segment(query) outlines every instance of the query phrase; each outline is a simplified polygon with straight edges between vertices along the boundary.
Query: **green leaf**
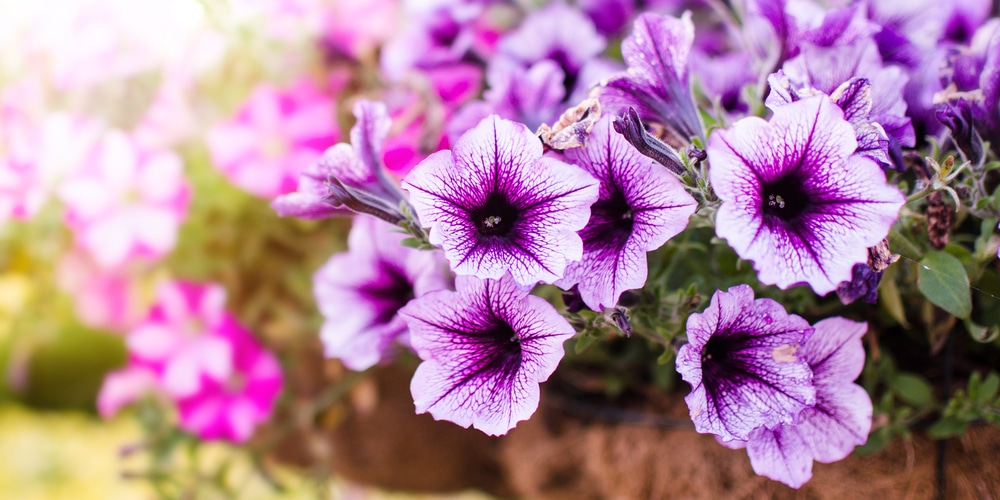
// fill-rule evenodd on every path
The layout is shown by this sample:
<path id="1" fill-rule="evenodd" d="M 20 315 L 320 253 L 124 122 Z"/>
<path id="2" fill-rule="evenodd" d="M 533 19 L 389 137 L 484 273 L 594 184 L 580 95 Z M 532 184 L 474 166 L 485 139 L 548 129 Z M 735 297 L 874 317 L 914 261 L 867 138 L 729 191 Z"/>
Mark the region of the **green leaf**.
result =
<path id="1" fill-rule="evenodd" d="M 960 318 L 968 318 L 971 313 L 972 307 L 968 276 L 962 263 L 955 257 L 948 253 L 939 251 L 927 254 L 920 262 L 918 277 L 918 287 L 922 294 L 931 302 L 951 314 Z"/>
<path id="2" fill-rule="evenodd" d="M 900 373 L 893 378 L 891 384 L 892 390 L 904 401 L 918 408 L 927 408 L 934 404 L 932 387 L 923 378 L 913 374 L 904 373 Z"/>
<path id="3" fill-rule="evenodd" d="M 988 405 L 996 395 L 1000 387 L 1000 376 L 995 372 L 991 372 L 979 387 L 978 394 L 975 395 L 977 404 L 982 405 Z"/>
<path id="4" fill-rule="evenodd" d="M 968 426 L 968 422 L 958 417 L 949 415 L 942 418 L 934 424 L 928 429 L 928 433 L 932 438 L 941 439 L 960 435 L 964 433 Z"/>
<path id="5" fill-rule="evenodd" d="M 900 291 L 896 282 L 896 277 L 898 266 L 890 266 L 885 272 L 879 285 L 879 290 L 878 301 L 890 315 L 894 319 L 902 326 L 907 329 L 910 327 L 906 318 L 905 309 Z"/>
<path id="6" fill-rule="evenodd" d="M 400 241 L 400 244 L 406 247 L 417 249 L 421 248 L 421 242 L 417 239 L 413 237 L 408 237 Z"/>

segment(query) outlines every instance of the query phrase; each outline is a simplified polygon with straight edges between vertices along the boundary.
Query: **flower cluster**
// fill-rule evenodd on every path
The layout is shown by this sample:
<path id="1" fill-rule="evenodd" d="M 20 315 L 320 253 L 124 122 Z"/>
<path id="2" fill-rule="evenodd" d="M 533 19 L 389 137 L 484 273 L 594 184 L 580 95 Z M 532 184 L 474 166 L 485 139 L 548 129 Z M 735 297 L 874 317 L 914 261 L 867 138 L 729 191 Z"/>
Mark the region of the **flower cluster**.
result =
<path id="1" fill-rule="evenodd" d="M 579 390 L 614 394 L 643 385 L 691 384 L 686 400 L 695 429 L 748 453 L 754 471 L 798 489 L 811 477 L 812 463 L 841 460 L 867 440 L 875 414 L 900 415 L 886 432 L 905 433 L 905 416 L 937 410 L 896 411 L 895 373 L 879 368 L 864 389 L 854 383 L 865 364 L 865 332 L 902 331 L 939 351 L 959 329 L 986 345 L 1000 333 L 996 294 L 1000 209 L 1000 13 L 985 0 L 939 3 L 781 1 L 707 2 L 612 0 L 517 2 L 470 0 L 327 2 L 316 0 L 263 0 L 207 6 L 188 0 L 143 10 L 124 0 L 90 0 L 49 15 L 52 6 L 25 7 L 23 27 L 0 30 L 0 39 L 24 53 L 0 59 L 0 231 L 7 272 L 38 283 L 39 297 L 67 294 L 76 312 L 69 324 L 124 334 L 129 363 L 107 375 L 96 406 L 106 416 L 150 393 L 178 410 L 180 427 L 199 437 L 243 443 L 271 415 L 284 380 L 294 380 L 250 331 L 291 352 L 319 351 L 349 370 L 365 372 L 400 359 L 419 359 L 410 387 L 416 412 L 499 436 L 531 417 L 545 397 L 540 384 L 567 371 L 556 391 L 607 364 L 621 368 L 623 384 L 597 382 Z M 0 309 L 0 330 L 46 315 L 51 307 L 39 299 L 22 313 Z M 165 275 L 225 282 L 244 328 L 228 310 L 222 285 L 163 280 Z M 995 359 L 969 348 L 970 366 L 989 366 Z M 8 336 L 26 344 L 2 351 L 34 351 L 28 334 Z M 856 300 L 879 305 L 882 314 L 868 314 Z M 891 353 L 880 362 L 896 370 Z"/>
<path id="2" fill-rule="evenodd" d="M 692 314 L 687 323 L 688 343 L 678 351 L 677 370 L 693 389 L 686 399 L 696 428 L 699 432 L 716 434 L 728 447 L 746 446 L 754 471 L 798 488 L 811 477 L 812 461 L 830 462 L 844 459 L 857 445 L 864 444 L 871 426 L 872 404 L 865 390 L 851 382 L 858 376 L 864 363 L 864 354 L 860 339 L 867 329 L 866 325 L 837 317 L 824 320 L 811 327 L 802 317 L 788 314 L 779 304 L 769 299 L 755 299 L 750 286 L 740 285 L 714 295 L 710 305 L 702 314 Z"/>
<path id="3" fill-rule="evenodd" d="M 250 439 L 255 428 L 269 417 L 282 385 L 282 372 L 276 358 L 261 346 L 256 339 L 225 310 L 225 292 L 220 286 L 167 281 L 157 288 L 157 299 L 147 316 L 136 325 L 126 338 L 129 354 L 129 365 L 107 376 L 98 399 L 100 413 L 107 417 L 147 393 L 154 392 L 161 394 L 176 404 L 180 414 L 180 427 L 207 440 L 222 439 L 239 443 Z"/>

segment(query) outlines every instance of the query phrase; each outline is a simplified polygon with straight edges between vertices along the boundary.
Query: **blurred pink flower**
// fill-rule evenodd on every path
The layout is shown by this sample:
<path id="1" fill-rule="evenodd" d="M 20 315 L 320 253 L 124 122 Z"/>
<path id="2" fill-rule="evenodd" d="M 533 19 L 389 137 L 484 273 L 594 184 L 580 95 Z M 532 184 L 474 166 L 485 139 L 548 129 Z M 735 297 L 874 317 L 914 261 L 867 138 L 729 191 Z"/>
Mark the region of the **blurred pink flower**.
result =
<path id="1" fill-rule="evenodd" d="M 144 314 L 140 290 L 141 284 L 125 269 L 103 269 L 94 263 L 90 256 L 80 251 L 71 251 L 62 256 L 56 270 L 56 278 L 60 288 L 72 295 L 77 318 L 84 324 L 91 327 L 116 332 L 126 332 L 137 324 Z"/>
<path id="2" fill-rule="evenodd" d="M 157 288 L 156 299 L 147 317 L 130 332 L 126 340 L 132 364 L 150 367 L 157 375 L 158 382 L 167 394 L 175 398 L 189 397 L 202 391 L 206 380 L 225 382 L 233 374 L 233 347 L 231 338 L 234 331 L 243 333 L 243 328 L 225 310 L 226 291 L 219 285 L 205 285 L 183 282 L 164 282 Z"/>
<path id="3" fill-rule="evenodd" d="M 119 131 L 111 131 L 103 137 L 93 160 L 76 172 L 61 185 L 58 192 L 67 209 L 67 222 L 76 235 L 77 245 L 90 253 L 98 264 L 106 268 L 115 268 L 136 256 L 159 258 L 174 247 L 179 227 L 186 215 L 190 192 L 188 184 L 184 177 L 182 160 L 175 154 L 167 151 L 148 151 L 140 149 L 130 137 Z"/>
<path id="4" fill-rule="evenodd" d="M 399 2 L 392 0 L 335 1 L 325 16 L 324 41 L 328 48 L 354 59 L 359 59 L 369 53 L 373 54 L 376 49 L 387 41 L 398 29 Z"/>
<path id="5" fill-rule="evenodd" d="M 318 160 L 326 148 L 336 143 L 339 135 L 336 123 L 334 101 L 307 78 L 303 78 L 283 90 L 265 84 L 257 87 L 232 120 L 214 127 L 208 134 L 207 140 L 213 162 L 232 183 L 251 193 L 267 199 L 296 190 L 297 177 L 304 169 Z"/>
<path id="6" fill-rule="evenodd" d="M 30 82 L 9 86 L 0 98 L 0 223 L 10 218 L 31 219 L 48 199 L 58 179 L 84 162 L 96 142 L 102 127 L 95 121 L 60 113 L 44 115 L 44 107 L 37 87 Z"/>
<path id="7" fill-rule="evenodd" d="M 180 416 L 180 427 L 206 440 L 221 439 L 242 443 L 249 438 L 256 426 L 268 418 L 282 386 L 282 372 L 276 357 L 260 345 L 252 335 L 225 310 L 225 290 L 218 285 L 181 282 L 165 282 L 157 290 L 157 299 L 146 319 L 131 332 L 127 339 L 129 362 L 127 366 L 107 375 L 97 400 L 97 406 L 102 416 L 108 417 L 146 393 L 161 393 L 177 403 Z"/>
<path id="8" fill-rule="evenodd" d="M 108 418 L 114 416 L 121 408 L 130 404 L 146 393 L 154 391 L 157 386 L 155 374 L 152 370 L 144 366 L 130 364 L 124 368 L 110 373 L 106 375 L 97 399 L 96 405 L 101 417 Z"/>
<path id="9" fill-rule="evenodd" d="M 200 391 L 178 401 L 182 428 L 206 440 L 221 439 L 239 443 L 248 440 L 257 425 L 267 420 L 282 386 L 282 374 L 279 363 L 273 354 L 266 350 L 245 330 L 238 328 L 225 332 L 225 337 L 229 340 L 233 354 L 232 361 L 232 370 L 229 376 L 223 380 L 205 377 Z"/>

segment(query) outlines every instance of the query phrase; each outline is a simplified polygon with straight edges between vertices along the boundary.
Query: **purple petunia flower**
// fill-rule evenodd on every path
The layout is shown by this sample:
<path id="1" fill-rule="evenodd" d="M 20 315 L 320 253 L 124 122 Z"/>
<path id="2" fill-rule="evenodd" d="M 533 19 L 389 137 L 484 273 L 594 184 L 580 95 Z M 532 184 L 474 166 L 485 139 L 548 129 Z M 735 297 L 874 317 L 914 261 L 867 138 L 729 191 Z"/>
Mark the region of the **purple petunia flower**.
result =
<path id="1" fill-rule="evenodd" d="M 339 143 L 327 149 L 319 160 L 310 166 L 300 175 L 298 190 L 278 197 L 272 202 L 272 206 L 280 216 L 292 216 L 309 219 L 324 218 L 337 215 L 343 215 L 347 212 L 343 207 L 389 220 L 402 217 L 398 213 L 398 207 L 403 198 L 397 187 L 386 175 L 382 160 L 382 147 L 391 124 L 386 107 L 381 103 L 359 100 L 353 110 L 357 121 L 351 132 L 351 144 Z"/>
<path id="2" fill-rule="evenodd" d="M 497 54 L 515 60 L 527 67 L 544 60 L 551 60 L 557 63 L 565 74 L 567 91 L 572 91 L 585 65 L 597 58 L 606 46 L 606 40 L 597 31 L 590 19 L 579 9 L 561 2 L 553 2 L 547 6 L 530 14 L 517 29 L 504 36 L 497 44 Z M 591 82 L 579 82 L 587 85 Z"/>
<path id="3" fill-rule="evenodd" d="M 867 324 L 836 317 L 821 321 L 814 325 L 815 332 L 798 353 L 811 367 L 816 388 L 816 405 L 800 411 L 793 424 L 783 424 L 773 429 L 759 428 L 750 433 L 746 448 L 755 472 L 797 488 L 810 479 L 813 460 L 825 463 L 835 462 L 847 457 L 857 446 L 866 443 L 871 426 L 873 407 L 868 393 L 860 386 L 852 382 L 861 374 L 865 357 L 861 339 L 867 329 Z"/>
<path id="4" fill-rule="evenodd" d="M 565 107 L 562 103 L 566 92 L 563 86 L 564 73 L 555 62 L 548 60 L 537 62 L 528 69 L 513 61 L 502 57 L 492 59 L 487 70 L 487 81 L 490 88 L 484 94 L 484 101 L 474 101 L 463 107 L 452 119 L 447 126 L 450 140 L 455 141 L 463 134 L 491 114 L 496 114 L 503 118 L 523 123 L 531 130 L 537 130 L 541 124 L 556 122 Z"/>
<path id="5" fill-rule="evenodd" d="M 687 68 L 688 58 L 694 39 L 694 28 L 689 12 L 680 18 L 666 17 L 646 12 L 635 21 L 632 34 L 622 42 L 622 52 L 628 67 L 628 71 L 610 77 L 600 89 L 600 100 L 603 108 L 613 114 L 620 114 L 633 106 L 643 119 L 663 124 L 680 141 L 686 143 L 693 137 L 703 137 L 702 126 L 690 92 Z"/>
<path id="6" fill-rule="evenodd" d="M 624 290 L 640 288 L 645 284 L 647 273 L 646 252 L 655 250 L 686 227 L 689 217 L 697 207 L 697 203 L 669 171 L 641 154 L 611 128 L 612 117 L 606 115 L 595 124 L 586 147 L 566 150 L 565 155 L 569 162 L 579 166 L 600 180 L 599 200 L 591 207 L 591 217 L 586 227 L 580 232 L 584 247 L 582 260 L 569 265 L 563 278 L 556 283 L 566 290 L 579 283 L 579 291 L 587 306 L 595 310 L 614 306 Z"/>
<path id="7" fill-rule="evenodd" d="M 717 291 L 704 313 L 690 315 L 687 324 L 688 343 L 679 350 L 676 363 L 677 370 L 692 387 L 692 392 L 685 398 L 697 432 L 715 434 L 725 441 L 744 440 L 758 427 L 774 427 L 782 423 L 791 423 L 800 411 L 816 403 L 812 371 L 797 351 L 814 331 L 802 317 L 788 314 L 781 305 L 770 299 L 754 299 L 753 290 L 747 285 L 737 285 L 727 292 Z"/>
<path id="8" fill-rule="evenodd" d="M 508 275 L 498 280 L 482 280 L 472 277 L 458 277 L 457 292 L 445 291 L 433 292 L 415 300 L 399 311 L 410 328 L 412 345 L 422 360 L 411 382 L 411 390 L 418 413 L 430 412 L 436 419 L 451 421 L 464 427 L 472 426 L 490 435 L 501 435 L 532 415 L 539 404 L 539 383 L 550 377 L 564 354 L 562 343 L 574 334 L 572 326 L 544 299 L 528 295 Z"/>
<path id="9" fill-rule="evenodd" d="M 447 288 L 451 283 L 447 275 L 447 266 L 439 252 L 421 251 L 401 246 L 404 233 L 393 231 L 394 227 L 377 219 L 363 215 L 355 218 L 348 240 L 349 252 L 335 255 L 314 274 L 314 291 L 318 306 L 325 319 L 320 335 L 326 356 L 340 359 L 351 370 L 364 370 L 391 356 L 398 345 L 409 346 L 407 327 L 397 312 L 413 298 L 434 290 Z"/>
<path id="10" fill-rule="evenodd" d="M 722 203 L 716 219 L 716 233 L 730 244 L 741 258 L 753 260 L 760 282 L 785 288 L 807 282 L 817 294 L 825 294 L 835 289 L 840 282 L 850 280 L 852 267 L 867 260 L 867 250 L 885 237 L 905 199 L 899 190 L 886 184 L 885 176 L 875 161 L 853 154 L 857 147 L 854 128 L 843 118 L 843 112 L 825 96 L 816 96 L 776 108 L 770 123 L 755 117 L 743 119 L 729 129 L 716 131 L 710 138 L 707 152 L 711 161 L 710 180 Z"/>
<path id="11" fill-rule="evenodd" d="M 598 182 L 581 169 L 542 155 L 542 144 L 525 126 L 491 115 L 459 139 L 453 150 L 434 153 L 417 166 L 402 182 L 423 225 L 431 227 L 430 242 L 442 247 L 456 274 L 498 279 L 509 271 L 518 284 L 530 286 L 540 281 L 551 283 L 561 278 L 568 262 L 581 259 L 582 239 L 575 233 L 585 226 L 590 214 L 589 207 L 598 197 Z"/>

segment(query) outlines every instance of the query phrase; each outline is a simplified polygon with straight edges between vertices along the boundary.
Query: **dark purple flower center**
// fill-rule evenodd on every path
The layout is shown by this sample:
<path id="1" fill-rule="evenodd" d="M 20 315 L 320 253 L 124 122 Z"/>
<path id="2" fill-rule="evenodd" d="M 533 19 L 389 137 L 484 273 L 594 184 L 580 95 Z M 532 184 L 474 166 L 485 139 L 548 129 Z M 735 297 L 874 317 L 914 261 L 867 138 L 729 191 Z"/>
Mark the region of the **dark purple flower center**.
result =
<path id="1" fill-rule="evenodd" d="M 633 210 L 623 193 L 619 190 L 615 190 L 609 198 L 598 200 L 591 208 L 591 217 L 586 227 L 580 234 L 586 248 L 604 248 L 619 249 L 623 247 L 632 233 L 635 222 Z"/>
<path id="2" fill-rule="evenodd" d="M 359 288 L 358 291 L 361 296 L 375 306 L 378 313 L 373 321 L 373 325 L 382 325 L 387 324 L 397 315 L 398 311 L 414 298 L 413 284 L 403 271 L 396 266 L 383 264 L 378 279 Z"/>
<path id="3" fill-rule="evenodd" d="M 735 334 L 730 334 L 724 335 L 714 334 L 705 345 L 702 351 L 702 358 L 703 382 L 710 393 L 716 394 L 721 388 L 739 384 L 748 378 L 753 378 L 752 367 L 745 362 L 740 356 L 734 354 L 746 348 L 749 340 L 748 335 L 739 333 Z"/>
<path id="4" fill-rule="evenodd" d="M 762 195 L 762 210 L 766 218 L 780 220 L 786 223 L 793 223 L 809 209 L 810 203 L 803 189 L 803 182 L 793 174 L 784 176 L 772 182 L 763 184 Z"/>
<path id="5" fill-rule="evenodd" d="M 470 215 L 479 233 L 485 236 L 505 237 L 510 235 L 521 216 L 520 212 L 506 197 L 499 193 L 492 193 L 480 208 L 473 210 Z"/>
<path id="6" fill-rule="evenodd" d="M 468 333 L 469 340 L 481 346 L 485 355 L 470 366 L 464 377 L 466 380 L 482 376 L 495 377 L 508 382 L 513 380 L 521 365 L 523 352 L 521 342 L 516 332 L 504 321 L 497 319 L 490 329 Z"/>

